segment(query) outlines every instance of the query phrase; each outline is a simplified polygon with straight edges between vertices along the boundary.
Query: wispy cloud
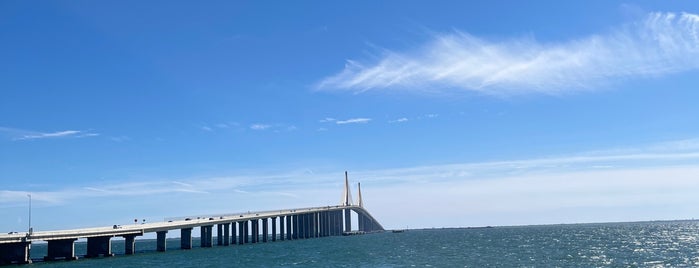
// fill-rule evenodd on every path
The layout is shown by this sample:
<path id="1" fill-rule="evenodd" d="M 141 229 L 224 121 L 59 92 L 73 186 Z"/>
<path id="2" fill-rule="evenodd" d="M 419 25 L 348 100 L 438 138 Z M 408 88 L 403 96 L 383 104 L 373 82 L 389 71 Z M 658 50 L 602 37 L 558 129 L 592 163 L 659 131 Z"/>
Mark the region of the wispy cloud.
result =
<path id="1" fill-rule="evenodd" d="M 362 124 L 370 122 L 373 119 L 367 118 L 351 118 L 353 119 L 342 120 L 338 120 L 334 122 L 339 125 L 350 124 Z"/>
<path id="2" fill-rule="evenodd" d="M 271 126 L 272 125 L 262 124 L 252 124 L 250 127 L 250 129 L 255 130 L 265 130 L 270 128 Z"/>
<path id="3" fill-rule="evenodd" d="M 399 118 L 394 120 L 390 120 L 389 123 L 403 123 L 409 121 L 409 119 L 405 117 L 401 117 L 403 118 Z"/>
<path id="4" fill-rule="evenodd" d="M 4 127 L 0 127 L 0 133 L 4 133 L 9 136 L 10 136 L 12 140 L 32 140 L 39 139 L 62 138 L 78 138 L 93 137 L 98 136 L 101 134 L 88 131 L 72 130 L 68 130 L 52 132 L 42 132 L 27 130 L 12 128 Z"/>
<path id="5" fill-rule="evenodd" d="M 471 91 L 497 95 L 508 95 L 530 93 L 560 94 L 573 91 L 590 90 L 594 87 L 623 79 L 660 76 L 699 68 L 699 15 L 684 13 L 650 13 L 642 20 L 627 24 L 605 32 L 574 40 L 554 43 L 540 42 L 531 38 L 512 39 L 507 41 L 491 41 L 461 32 L 439 34 L 422 47 L 411 51 L 401 52 L 387 50 L 376 63 L 365 63 L 349 60 L 342 72 L 324 79 L 316 86 L 323 90 L 346 90 L 358 92 L 370 90 L 395 89 L 413 91 Z"/>

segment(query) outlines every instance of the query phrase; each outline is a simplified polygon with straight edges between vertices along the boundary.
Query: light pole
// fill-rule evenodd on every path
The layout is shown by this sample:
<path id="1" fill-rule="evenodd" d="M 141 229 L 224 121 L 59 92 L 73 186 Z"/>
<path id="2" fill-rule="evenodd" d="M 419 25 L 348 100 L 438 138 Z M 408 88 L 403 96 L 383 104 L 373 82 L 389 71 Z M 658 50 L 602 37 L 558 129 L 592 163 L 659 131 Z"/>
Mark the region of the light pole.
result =
<path id="1" fill-rule="evenodd" d="M 31 236 L 32 233 L 31 220 L 32 213 L 31 212 L 32 203 L 32 199 L 31 194 L 27 194 L 27 195 L 29 199 L 29 228 L 28 232 Z"/>

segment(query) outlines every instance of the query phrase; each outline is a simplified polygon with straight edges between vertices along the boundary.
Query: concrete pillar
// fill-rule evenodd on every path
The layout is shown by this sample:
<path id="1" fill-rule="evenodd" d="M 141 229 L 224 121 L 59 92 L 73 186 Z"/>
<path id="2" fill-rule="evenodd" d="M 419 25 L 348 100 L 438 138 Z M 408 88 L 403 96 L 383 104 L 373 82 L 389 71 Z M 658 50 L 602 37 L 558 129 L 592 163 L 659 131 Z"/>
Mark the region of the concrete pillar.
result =
<path id="1" fill-rule="evenodd" d="M 255 219 L 256 220 L 251 220 L 251 234 L 250 232 L 251 243 L 257 243 L 258 233 L 258 228 L 259 220 Z"/>
<path id="2" fill-rule="evenodd" d="M 286 216 L 286 236 L 287 240 L 291 240 L 292 238 L 292 217 L 293 216 L 290 215 Z"/>
<path id="3" fill-rule="evenodd" d="M 181 230 L 181 249 L 192 249 L 192 228 L 184 228 L 182 229 Z"/>
<path id="4" fill-rule="evenodd" d="M 135 237 L 138 235 L 127 235 L 123 236 L 125 240 L 125 249 L 124 251 L 126 255 L 131 255 L 135 254 Z"/>
<path id="5" fill-rule="evenodd" d="M 223 244 L 223 224 L 217 224 L 217 246 L 222 246 Z"/>
<path id="6" fill-rule="evenodd" d="M 299 225 L 300 221 L 299 219 L 299 215 L 292 215 L 293 228 L 292 239 L 297 240 L 295 239 L 299 239 Z"/>
<path id="7" fill-rule="evenodd" d="M 268 242 L 268 234 L 269 236 L 268 229 L 268 220 L 269 219 L 265 218 L 263 219 L 262 220 L 262 242 Z"/>
<path id="8" fill-rule="evenodd" d="M 277 219 L 276 217 L 272 217 L 271 219 L 272 227 L 271 225 L 272 233 L 272 239 L 271 239 L 273 242 L 277 240 Z"/>
<path id="9" fill-rule="evenodd" d="M 313 237 L 315 238 L 319 237 L 319 212 L 318 214 L 317 212 L 313 214 Z"/>
<path id="10" fill-rule="evenodd" d="M 210 226 L 201 226 L 200 229 L 200 246 L 203 247 L 212 247 L 213 241 L 213 225 L 208 225 Z"/>
<path id="11" fill-rule="evenodd" d="M 326 211 L 321 211 L 320 214 L 320 222 L 319 220 L 320 226 L 320 236 L 322 237 L 324 237 L 329 236 L 325 233 L 328 229 L 328 223 L 327 218 L 328 212 Z"/>
<path id="12" fill-rule="evenodd" d="M 249 233 L 250 229 L 250 226 L 248 225 L 252 224 L 248 222 L 250 221 L 244 221 L 244 242 L 246 243 L 250 243 Z"/>
<path id="13" fill-rule="evenodd" d="M 239 231 L 238 234 L 239 244 L 243 245 L 245 242 L 245 229 L 244 224 L 245 226 L 245 221 L 241 222 L 238 222 Z"/>
<path id="14" fill-rule="evenodd" d="M 111 236 L 107 236 L 105 237 L 91 237 L 87 238 L 87 251 L 86 258 L 99 257 L 99 256 L 110 257 L 114 255 L 111 251 L 111 241 L 110 243 Z"/>
<path id="15" fill-rule="evenodd" d="M 307 238 L 312 238 L 312 214 L 310 213 L 304 215 L 305 224 L 304 237 L 304 238 L 309 239 Z"/>
<path id="16" fill-rule="evenodd" d="M 305 237 L 305 214 L 302 214 L 298 215 L 298 224 L 299 226 L 298 231 L 298 238 L 300 239 L 304 239 Z"/>
<path id="17" fill-rule="evenodd" d="M 351 224 L 351 210 L 349 209 L 344 209 L 344 231 L 347 232 L 351 232 L 352 229 Z"/>
<path id="18" fill-rule="evenodd" d="M 336 211 L 329 211 L 328 213 L 328 217 L 329 223 L 328 228 L 329 236 L 333 236 L 335 235 L 336 217 Z"/>
<path id="19" fill-rule="evenodd" d="M 74 243 L 77 239 L 65 239 L 63 240 L 49 240 L 47 246 L 47 256 L 44 257 L 44 260 L 48 261 L 60 259 L 73 260 L 79 259 L 75 256 Z"/>
<path id="20" fill-rule="evenodd" d="M 30 252 L 31 242 L 17 242 L 15 243 L 6 243 L 0 244 L 0 265 L 9 264 L 27 264 L 31 263 Z"/>
<path id="21" fill-rule="evenodd" d="M 254 219 L 255 225 L 255 230 L 253 235 L 254 235 L 255 242 L 258 243 L 260 242 L 260 221 L 261 220 L 257 219 L 255 221 Z"/>
<path id="22" fill-rule="evenodd" d="M 342 235 L 343 229 L 343 211 L 341 210 L 339 210 L 335 212 L 336 214 L 336 235 Z"/>
<path id="23" fill-rule="evenodd" d="M 162 252 L 166 251 L 166 235 L 168 231 L 158 231 L 157 233 L 156 231 L 157 237 L 157 251 Z"/>
<path id="24" fill-rule="evenodd" d="M 361 231 L 365 231 L 364 220 L 365 222 L 364 215 L 360 213 L 358 213 L 357 218 L 358 226 L 358 230 Z"/>
<path id="25" fill-rule="evenodd" d="M 284 240 L 284 221 L 284 216 L 279 216 L 278 229 L 278 239 L 280 240 Z"/>
<path id="26" fill-rule="evenodd" d="M 227 223 L 223 224 L 224 231 L 223 240 L 224 240 L 223 243 L 224 246 L 228 246 L 230 243 L 230 223 Z"/>
<path id="27" fill-rule="evenodd" d="M 238 230 L 236 226 L 237 226 L 236 222 L 232 222 L 231 225 L 231 235 L 232 241 L 231 239 L 231 244 L 237 244 L 238 240 L 237 231 Z"/>

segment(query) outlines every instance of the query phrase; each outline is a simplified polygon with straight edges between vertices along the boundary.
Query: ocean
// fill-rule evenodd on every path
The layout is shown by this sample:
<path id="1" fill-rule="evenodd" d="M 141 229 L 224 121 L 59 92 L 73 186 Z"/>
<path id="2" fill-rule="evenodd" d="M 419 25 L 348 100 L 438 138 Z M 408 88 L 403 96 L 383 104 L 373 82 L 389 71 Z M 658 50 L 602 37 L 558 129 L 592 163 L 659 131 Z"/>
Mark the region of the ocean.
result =
<path id="1" fill-rule="evenodd" d="M 699 266 L 699 221 L 669 221 L 656 222 L 552 225 L 482 228 L 408 230 L 401 233 L 388 232 L 353 236 L 331 237 L 291 241 L 281 241 L 265 243 L 198 248 L 199 241 L 193 240 L 194 250 L 180 250 L 178 239 L 169 239 L 167 252 L 156 252 L 155 240 L 136 240 L 136 255 L 124 256 L 124 241 L 113 241 L 112 247 L 115 257 L 88 259 L 82 258 L 75 261 L 36 262 L 30 266 L 47 267 L 272 267 L 694 267 Z M 32 248 L 32 257 L 36 259 L 46 254 L 46 244 L 35 244 Z M 85 253 L 85 243 L 77 242 L 76 254 L 80 255 Z"/>

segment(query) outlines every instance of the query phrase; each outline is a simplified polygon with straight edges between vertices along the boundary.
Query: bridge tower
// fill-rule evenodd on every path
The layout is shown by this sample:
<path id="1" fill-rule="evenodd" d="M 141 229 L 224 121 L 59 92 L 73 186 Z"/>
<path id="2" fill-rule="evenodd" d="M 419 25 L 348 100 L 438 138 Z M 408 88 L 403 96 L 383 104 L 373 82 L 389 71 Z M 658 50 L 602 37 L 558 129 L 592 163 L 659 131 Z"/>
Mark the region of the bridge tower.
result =
<path id="1" fill-rule="evenodd" d="M 353 204 L 352 199 L 351 192 L 349 186 L 348 177 L 348 173 L 349 172 L 345 171 L 345 184 L 342 198 L 341 205 L 344 206 L 350 206 Z"/>
<path id="2" fill-rule="evenodd" d="M 343 200 L 342 205 L 345 206 L 352 206 L 352 200 L 348 179 L 348 174 L 346 170 L 345 172 L 345 184 Z M 352 210 L 350 209 L 344 209 L 344 231 L 347 232 L 351 232 L 351 214 Z"/>
<path id="3" fill-rule="evenodd" d="M 358 183 L 358 206 L 363 208 L 363 204 L 361 190 L 361 183 Z"/>

